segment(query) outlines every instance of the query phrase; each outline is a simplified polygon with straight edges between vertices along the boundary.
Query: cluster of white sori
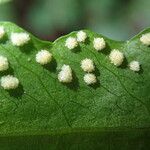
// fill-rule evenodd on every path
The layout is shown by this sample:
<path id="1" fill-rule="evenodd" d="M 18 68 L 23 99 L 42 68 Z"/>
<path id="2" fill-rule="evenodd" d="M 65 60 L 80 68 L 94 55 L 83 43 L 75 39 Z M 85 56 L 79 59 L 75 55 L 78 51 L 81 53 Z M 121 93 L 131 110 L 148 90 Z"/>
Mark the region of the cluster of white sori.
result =
<path id="1" fill-rule="evenodd" d="M 140 38 L 140 40 L 144 45 L 149 46 L 150 46 L 150 33 L 145 33 L 147 34 L 143 34 Z"/>
<path id="2" fill-rule="evenodd" d="M 104 38 L 94 38 L 93 42 L 93 46 L 95 50 L 99 51 L 103 50 L 106 46 L 106 42 L 105 42 Z"/>
<path id="3" fill-rule="evenodd" d="M 95 74 L 91 73 L 88 73 L 84 75 L 84 80 L 87 85 L 90 85 L 96 83 L 97 81 Z"/>
<path id="4" fill-rule="evenodd" d="M 124 54 L 117 49 L 113 49 L 115 50 L 112 50 L 109 56 L 111 63 L 112 63 L 116 66 L 120 66 L 123 62 L 124 58 Z"/>
<path id="5" fill-rule="evenodd" d="M 3 26 L 0 26 L 0 39 L 2 39 L 3 38 L 5 34 L 5 30 Z"/>
<path id="6" fill-rule="evenodd" d="M 80 66 L 81 68 L 85 73 L 83 79 L 86 84 L 89 85 L 93 84 L 97 82 L 97 79 L 94 73 L 91 73 L 95 71 L 95 65 L 92 59 L 88 58 L 84 58 L 86 59 L 81 60 Z M 68 37 L 65 42 L 65 47 L 66 47 L 71 50 L 76 48 L 79 44 L 80 43 L 84 43 L 88 37 L 86 32 L 81 30 L 82 31 L 77 32 L 76 36 Z M 28 43 L 31 39 L 29 34 L 25 32 L 12 32 L 10 36 L 10 40 L 13 45 L 18 47 L 23 46 Z M 0 81 L 1 87 L 2 87 L 7 90 L 14 89 L 16 89 L 19 85 L 19 80 L 15 77 L 12 75 L 6 75 L 1 77 Z M 65 64 L 61 67 L 61 71 L 58 74 L 58 80 L 63 83 L 68 83 L 72 82 L 73 78 L 72 70 L 70 66 Z M 36 62 L 42 65 L 46 65 L 52 61 L 52 53 L 45 49 L 40 49 L 42 50 L 38 51 L 35 57 Z M 117 49 L 112 49 L 109 55 L 109 58 L 111 63 L 118 67 L 121 66 L 125 58 L 123 52 Z M 100 51 L 104 49 L 106 49 L 106 42 L 104 38 L 102 37 L 95 37 L 93 40 L 93 47 L 96 51 Z M 0 55 L 0 73 L 9 69 L 9 63 L 7 57 Z M 140 64 L 138 61 L 134 60 L 129 63 L 129 69 L 135 72 L 139 72 L 140 70 Z M 141 41 L 143 45 L 150 46 L 150 33 L 145 33 L 140 37 L 140 41 Z M 5 28 L 2 26 L 0 26 L 0 40 L 5 36 L 6 32 Z"/>
<path id="7" fill-rule="evenodd" d="M 91 72 L 95 71 L 95 66 L 93 60 L 89 59 L 90 58 L 86 58 L 82 60 L 81 63 L 81 67 L 84 72 L 86 72 L 86 73 L 83 78 L 86 84 L 89 85 L 96 83 L 97 80 L 95 74 L 91 73 Z"/>
<path id="8" fill-rule="evenodd" d="M 77 41 L 80 42 L 85 42 L 86 38 L 87 40 L 87 36 L 86 32 L 82 31 L 79 31 L 77 34 Z"/>
<path id="9" fill-rule="evenodd" d="M 95 70 L 95 66 L 93 60 L 86 58 L 82 60 L 81 63 L 81 67 L 83 71 L 88 72 L 93 72 Z"/>
<path id="10" fill-rule="evenodd" d="M 42 65 L 44 65 L 50 63 L 52 60 L 52 55 L 49 51 L 45 50 L 40 50 L 36 55 L 36 62 L 37 62 Z"/>
<path id="11" fill-rule="evenodd" d="M 30 41 L 30 37 L 28 33 L 22 32 L 20 33 L 11 33 L 11 38 L 10 36 L 11 41 L 14 46 L 22 46 L 26 44 Z"/>
<path id="12" fill-rule="evenodd" d="M 69 37 L 66 41 L 65 45 L 67 48 L 71 50 L 77 47 L 78 46 L 78 42 L 76 38 L 72 37 Z"/>
<path id="13" fill-rule="evenodd" d="M 19 84 L 19 80 L 15 77 L 11 75 L 5 75 L 7 76 L 2 76 L 0 80 L 0 84 L 2 88 L 7 89 L 5 90 L 16 89 L 17 88 Z M 0 72 L 3 72 L 9 69 L 9 63 L 7 57 L 0 55 Z"/>
<path id="14" fill-rule="evenodd" d="M 8 69 L 9 67 L 9 63 L 7 57 L 5 57 L 1 55 L 0 56 L 0 71 L 4 71 Z"/>
<path id="15" fill-rule="evenodd" d="M 71 50 L 75 48 L 79 45 L 80 42 L 85 42 L 86 38 L 87 40 L 87 36 L 86 32 L 82 31 L 78 31 L 80 32 L 77 32 L 76 37 L 68 37 L 65 42 L 65 46 L 69 49 Z"/>
<path id="16" fill-rule="evenodd" d="M 6 76 L 2 76 L 0 80 L 0 84 L 3 89 L 8 90 L 16 89 L 19 85 L 19 79 L 12 75 L 4 75 Z M 23 45 L 28 43 L 30 39 L 30 37 L 28 33 L 22 32 L 18 32 L 20 33 L 11 33 L 10 39 L 12 44 L 15 46 L 23 46 Z M 1 72 L 5 71 L 9 69 L 9 63 L 7 57 L 0 55 L 0 72 Z M 0 39 L 2 39 L 5 35 L 6 32 L 4 27 L 2 26 L 0 26 Z"/>
<path id="17" fill-rule="evenodd" d="M 139 62 L 134 60 L 135 61 L 131 61 L 129 64 L 129 68 L 133 71 L 138 72 L 140 71 L 140 63 Z"/>
<path id="18" fill-rule="evenodd" d="M 65 65 L 65 63 L 61 68 L 61 70 L 58 75 L 58 80 L 63 83 L 68 83 L 72 82 L 73 78 L 72 74 L 72 70 L 70 66 L 69 65 Z"/>
<path id="19" fill-rule="evenodd" d="M 19 80 L 15 77 L 11 75 L 8 75 L 1 77 L 0 83 L 1 81 L 1 86 L 6 90 L 16 89 L 19 85 Z"/>

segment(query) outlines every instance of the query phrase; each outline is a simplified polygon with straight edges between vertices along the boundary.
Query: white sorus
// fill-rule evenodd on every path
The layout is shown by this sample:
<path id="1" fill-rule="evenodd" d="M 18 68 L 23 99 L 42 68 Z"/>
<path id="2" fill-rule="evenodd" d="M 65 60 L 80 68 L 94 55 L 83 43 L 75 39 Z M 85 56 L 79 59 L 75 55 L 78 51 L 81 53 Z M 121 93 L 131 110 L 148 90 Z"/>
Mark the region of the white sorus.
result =
<path id="1" fill-rule="evenodd" d="M 86 38 L 87 38 L 87 34 L 83 31 L 79 31 L 77 34 L 77 41 L 80 42 L 85 42 Z"/>
<path id="2" fill-rule="evenodd" d="M 137 61 L 132 61 L 131 63 L 130 61 L 129 67 L 131 70 L 136 72 L 140 71 L 140 63 Z"/>
<path id="3" fill-rule="evenodd" d="M 3 76 L 0 81 L 1 82 L 1 86 L 5 89 L 7 90 L 16 89 L 17 88 L 19 84 L 19 80 L 15 77 L 11 75 L 6 75 L 8 76 Z"/>
<path id="4" fill-rule="evenodd" d="M 140 41 L 145 45 L 149 46 L 150 44 L 150 33 L 145 33 L 147 34 L 143 34 L 140 38 Z"/>
<path id="5" fill-rule="evenodd" d="M 91 73 L 88 73 L 84 75 L 84 80 L 87 85 L 89 85 L 93 84 L 97 82 L 96 76 L 95 75 Z"/>
<path id="6" fill-rule="evenodd" d="M 23 45 L 28 43 L 30 39 L 30 37 L 28 33 L 23 32 L 21 33 L 12 33 L 10 38 L 13 45 L 18 46 L 23 46 Z"/>
<path id="7" fill-rule="evenodd" d="M 47 63 L 51 62 L 52 58 L 52 54 L 48 51 L 46 50 L 43 50 L 39 51 L 36 55 L 36 62 L 40 63 L 42 65 L 49 64 Z"/>
<path id="8" fill-rule="evenodd" d="M 0 56 L 0 71 L 4 71 L 8 69 L 9 67 L 8 59 L 6 57 L 2 56 Z"/>
<path id="9" fill-rule="evenodd" d="M 94 38 L 93 45 L 96 50 L 99 51 L 105 48 L 106 47 L 106 43 L 104 39 L 105 38 Z"/>
<path id="10" fill-rule="evenodd" d="M 5 36 L 5 31 L 3 26 L 0 26 L 0 39 L 3 38 L 4 34 Z"/>
<path id="11" fill-rule="evenodd" d="M 83 71 L 87 72 L 91 72 L 95 70 L 95 67 L 93 61 L 90 59 L 87 58 L 81 61 L 81 67 L 83 70 Z"/>
<path id="12" fill-rule="evenodd" d="M 112 63 L 117 66 L 120 66 L 123 62 L 124 58 L 124 54 L 118 50 L 117 49 L 113 49 L 115 50 L 112 50 L 109 56 L 111 63 Z"/>
<path id="13" fill-rule="evenodd" d="M 58 80 L 61 82 L 66 83 L 70 83 L 72 80 L 72 71 L 69 65 L 63 65 L 60 72 L 59 72 L 58 76 Z"/>
<path id="14" fill-rule="evenodd" d="M 78 45 L 77 39 L 73 37 L 69 37 L 66 41 L 65 46 L 69 49 L 73 49 L 77 47 Z"/>

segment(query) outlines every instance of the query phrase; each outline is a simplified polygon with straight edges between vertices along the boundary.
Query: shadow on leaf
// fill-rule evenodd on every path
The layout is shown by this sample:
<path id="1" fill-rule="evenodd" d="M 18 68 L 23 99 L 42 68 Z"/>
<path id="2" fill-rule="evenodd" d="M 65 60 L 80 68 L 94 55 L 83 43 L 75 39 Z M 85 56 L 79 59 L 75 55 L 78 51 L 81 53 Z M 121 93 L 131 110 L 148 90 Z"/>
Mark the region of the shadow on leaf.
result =
<path id="1" fill-rule="evenodd" d="M 34 50 L 32 49 L 36 49 L 35 48 L 32 41 L 30 40 L 28 43 L 20 47 L 20 50 L 24 53 L 29 54 Z"/>
<path id="2" fill-rule="evenodd" d="M 42 66 L 47 70 L 51 72 L 56 72 L 57 64 L 56 59 L 53 58 L 52 60 L 53 61 L 45 65 Z"/>
<path id="3" fill-rule="evenodd" d="M 143 74 L 144 71 L 142 65 L 140 65 L 140 69 L 139 72 L 136 73 Z"/>
<path id="4" fill-rule="evenodd" d="M 17 98 L 21 98 L 24 93 L 24 90 L 22 85 L 21 84 L 17 87 L 19 88 L 13 89 L 8 91 L 10 96 L 13 97 Z"/>
<path id="5" fill-rule="evenodd" d="M 126 58 L 127 57 L 125 57 L 122 64 L 121 64 L 120 68 L 122 69 L 126 69 L 128 66 L 128 62 Z"/>
<path id="6" fill-rule="evenodd" d="M 84 43 L 86 44 L 84 45 L 89 45 L 90 44 L 90 40 L 89 37 L 87 37 Z"/>
<path id="7" fill-rule="evenodd" d="M 96 88 L 100 87 L 100 82 L 97 78 L 97 82 L 94 84 L 90 85 L 90 87 L 92 87 L 94 89 L 98 89 Z"/>
<path id="8" fill-rule="evenodd" d="M 8 35 L 6 33 L 2 39 L 0 39 L 0 44 L 5 44 L 6 43 L 8 39 Z"/>
<path id="9" fill-rule="evenodd" d="M 98 78 L 97 79 L 97 82 L 94 84 L 93 84 L 89 86 L 95 89 L 98 89 L 96 88 L 100 87 L 100 80 L 99 82 Z M 95 69 L 94 73 L 96 76 L 97 77 L 98 77 L 100 76 L 100 72 L 96 66 Z"/>
<path id="10" fill-rule="evenodd" d="M 70 83 L 65 84 L 64 82 L 65 87 L 66 86 L 70 89 L 76 91 L 77 91 L 77 90 L 79 87 L 79 81 L 74 71 L 72 71 L 73 77 L 73 81 Z"/>
<path id="11" fill-rule="evenodd" d="M 99 52 L 103 53 L 105 55 L 109 55 L 111 51 L 111 50 L 110 46 L 106 43 L 106 47 Z"/>
<path id="12" fill-rule="evenodd" d="M 6 71 L 0 72 L 0 76 L 4 76 L 14 74 L 14 72 L 13 67 L 12 69 L 10 65 L 9 67 Z"/>
<path id="13" fill-rule="evenodd" d="M 79 44 L 77 47 L 72 50 L 74 53 L 77 53 L 81 52 L 81 48 Z"/>

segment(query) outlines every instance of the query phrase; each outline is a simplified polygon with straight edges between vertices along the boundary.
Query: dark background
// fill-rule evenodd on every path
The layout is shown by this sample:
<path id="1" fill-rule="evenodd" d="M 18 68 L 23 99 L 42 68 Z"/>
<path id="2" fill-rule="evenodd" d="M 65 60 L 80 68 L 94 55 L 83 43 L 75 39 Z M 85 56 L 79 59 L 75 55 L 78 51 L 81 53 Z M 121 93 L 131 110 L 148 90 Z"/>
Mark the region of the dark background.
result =
<path id="1" fill-rule="evenodd" d="M 74 30 L 87 29 L 100 33 L 113 39 L 120 40 L 126 40 L 130 38 L 146 27 L 150 27 L 150 0 L 0 0 L 0 21 L 11 21 L 17 24 L 42 39 L 54 41 L 58 37 L 62 35 L 66 34 Z"/>

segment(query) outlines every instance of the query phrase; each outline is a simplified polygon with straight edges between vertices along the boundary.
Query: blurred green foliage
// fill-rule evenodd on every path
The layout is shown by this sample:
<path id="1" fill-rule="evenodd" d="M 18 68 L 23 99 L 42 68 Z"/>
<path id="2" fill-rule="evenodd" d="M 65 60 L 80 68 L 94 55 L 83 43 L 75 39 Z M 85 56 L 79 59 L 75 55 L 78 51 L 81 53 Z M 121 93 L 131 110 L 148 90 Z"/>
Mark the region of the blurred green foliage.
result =
<path id="1" fill-rule="evenodd" d="M 114 39 L 121 40 L 128 39 L 141 30 L 146 27 L 150 26 L 150 0 L 12 0 L 12 2 L 5 3 L 0 5 L 0 21 L 12 21 L 20 25 L 34 34 L 42 38 L 47 39 L 53 40 L 62 35 L 74 30 L 84 29 L 87 28 L 94 31 L 105 35 L 110 37 Z"/>
<path id="2" fill-rule="evenodd" d="M 11 20 L 9 21 L 13 20 L 12 16 L 13 12 L 12 9 L 12 5 L 10 3 L 6 3 L 6 5 L 4 2 L 0 2 L 0 21 L 7 21 Z"/>
<path id="3" fill-rule="evenodd" d="M 0 4 L 12 1 L 10 0 L 0 0 Z"/>

